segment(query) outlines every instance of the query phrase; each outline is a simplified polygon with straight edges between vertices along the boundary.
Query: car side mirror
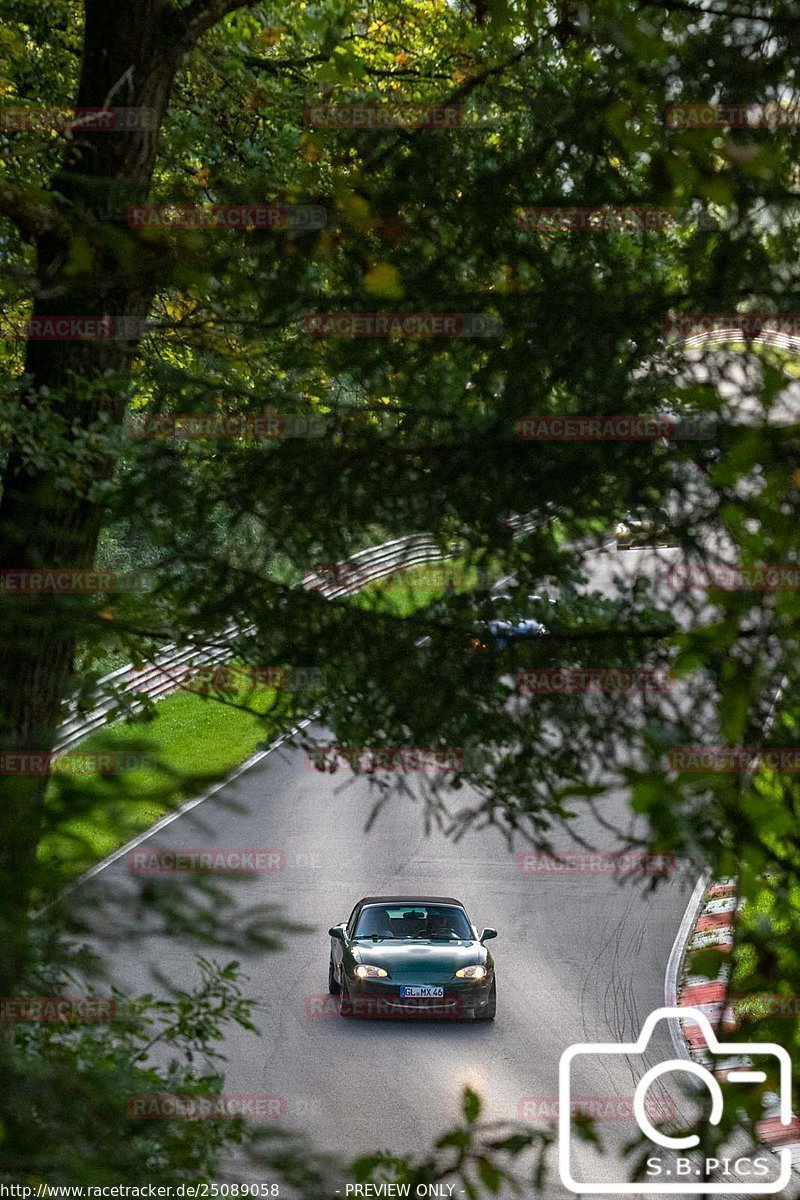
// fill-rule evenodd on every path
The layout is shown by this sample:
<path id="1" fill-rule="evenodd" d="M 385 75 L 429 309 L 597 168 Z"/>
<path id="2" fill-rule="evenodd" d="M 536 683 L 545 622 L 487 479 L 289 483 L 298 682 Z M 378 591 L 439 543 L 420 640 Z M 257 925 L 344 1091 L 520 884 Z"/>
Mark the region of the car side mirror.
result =
<path id="1" fill-rule="evenodd" d="M 481 942 L 495 938 L 499 935 L 496 929 L 489 927 L 483 929 L 480 939 Z"/>
<path id="2" fill-rule="evenodd" d="M 335 926 L 330 928 L 328 932 L 330 936 L 337 939 L 341 941 L 345 941 L 345 937 L 344 930 L 339 926 Z"/>

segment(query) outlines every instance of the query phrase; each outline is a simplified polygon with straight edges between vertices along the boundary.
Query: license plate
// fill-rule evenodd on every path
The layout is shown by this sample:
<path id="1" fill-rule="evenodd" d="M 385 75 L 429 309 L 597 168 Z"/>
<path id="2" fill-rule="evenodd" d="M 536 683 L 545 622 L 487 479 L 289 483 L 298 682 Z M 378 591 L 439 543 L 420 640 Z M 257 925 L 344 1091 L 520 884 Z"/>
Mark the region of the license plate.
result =
<path id="1" fill-rule="evenodd" d="M 419 998 L 443 998 L 444 994 L 444 988 L 432 986 L 401 986 L 400 991 L 401 997 L 406 998 L 416 997 Z"/>

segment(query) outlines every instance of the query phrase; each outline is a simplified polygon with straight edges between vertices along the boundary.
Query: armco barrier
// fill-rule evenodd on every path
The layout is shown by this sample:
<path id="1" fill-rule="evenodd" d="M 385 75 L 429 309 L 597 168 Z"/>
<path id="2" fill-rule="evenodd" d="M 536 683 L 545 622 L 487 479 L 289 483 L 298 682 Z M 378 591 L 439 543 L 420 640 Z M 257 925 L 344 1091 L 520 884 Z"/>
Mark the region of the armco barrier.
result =
<path id="1" fill-rule="evenodd" d="M 231 656 L 227 644 L 216 646 L 207 644 L 201 647 L 189 646 L 169 646 L 144 667 L 125 666 L 101 678 L 97 686 L 105 695 L 98 705 L 87 714 L 78 714 L 74 700 L 66 704 L 69 715 L 60 728 L 56 750 L 68 749 L 109 721 L 142 709 L 142 703 L 135 698 L 142 695 L 152 699 L 159 699 L 180 687 L 181 678 L 187 669 L 219 664 Z M 221 636 L 235 633 L 235 627 L 231 626 Z"/>
<path id="2" fill-rule="evenodd" d="M 732 327 L 690 335 L 680 339 L 681 345 L 685 348 L 721 347 L 742 342 L 764 343 L 796 353 L 800 351 L 800 337 L 773 330 L 763 329 L 756 335 L 746 335 L 739 329 Z"/>
<path id="3" fill-rule="evenodd" d="M 168 646 L 141 670 L 129 665 L 110 673 L 98 681 L 99 691 L 108 693 L 89 714 L 79 714 L 74 701 L 66 703 L 67 717 L 60 730 L 55 749 L 62 750 L 69 748 L 109 721 L 142 708 L 137 696 L 159 699 L 178 689 L 181 674 L 186 668 L 211 666 L 226 661 L 231 655 L 227 640 L 237 632 L 233 624 L 221 632 L 219 645 L 207 644 L 200 646 Z M 356 580 L 354 584 L 327 584 L 312 573 L 303 578 L 302 586 L 313 587 L 327 598 L 333 599 L 358 589 L 366 583 L 383 577 L 402 567 L 410 567 L 451 557 L 458 553 L 458 549 L 445 550 L 428 535 L 415 535 L 394 540 L 362 551 L 336 565 L 355 567 Z M 742 331 L 733 328 L 701 333 L 681 339 L 683 347 L 723 346 L 743 339 Z M 796 352 L 800 351 L 800 338 L 765 328 L 756 340 Z M 532 532 L 543 520 L 526 515 L 507 519 L 517 537 Z"/>
<path id="4" fill-rule="evenodd" d="M 238 632 L 237 626 L 231 622 L 216 638 L 199 645 L 168 646 L 141 669 L 130 665 L 118 669 L 101 678 L 96 685 L 104 697 L 89 713 L 79 713 L 74 700 L 66 704 L 67 717 L 60 729 L 55 749 L 59 751 L 68 749 L 105 724 L 142 708 L 141 696 L 157 700 L 179 689 L 187 669 L 218 665 L 231 657 L 230 641 Z M 317 591 L 325 598 L 334 599 L 358 590 L 366 584 L 403 569 L 452 558 L 462 551 L 454 542 L 444 548 L 429 535 L 420 534 L 396 539 L 359 552 L 337 564 L 345 577 L 345 582 L 327 582 L 313 571 L 302 577 L 301 586 Z M 515 538 L 531 532 L 543 523 L 542 517 L 524 516 L 507 519 Z M 346 582 L 348 569 L 354 577 L 353 582 Z"/>

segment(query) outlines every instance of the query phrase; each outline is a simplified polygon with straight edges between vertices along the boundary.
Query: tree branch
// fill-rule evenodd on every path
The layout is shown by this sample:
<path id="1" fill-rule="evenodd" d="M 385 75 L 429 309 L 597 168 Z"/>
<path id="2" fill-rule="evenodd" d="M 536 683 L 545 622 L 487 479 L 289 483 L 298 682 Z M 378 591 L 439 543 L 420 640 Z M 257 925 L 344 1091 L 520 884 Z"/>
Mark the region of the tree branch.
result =
<path id="1" fill-rule="evenodd" d="M 731 10 L 727 5 L 705 8 L 691 0 L 640 0 L 638 7 L 644 9 L 656 7 L 665 8 L 671 12 L 679 12 L 690 16 L 695 19 L 704 16 L 711 16 L 725 18 L 730 21 L 737 20 L 767 24 L 774 27 L 792 29 L 800 23 L 800 18 L 787 14 L 766 13 L 762 14 L 752 11 L 743 11 Z"/>
<path id="2" fill-rule="evenodd" d="M 192 49 L 205 32 L 217 25 L 228 14 L 242 8 L 252 8 L 261 0 L 192 0 L 187 6 L 176 13 L 177 38 L 180 48 L 187 50 Z"/>
<path id="3" fill-rule="evenodd" d="M 255 56 L 249 56 L 244 60 L 246 65 L 255 69 L 264 70 L 274 75 L 289 73 L 296 75 L 305 67 L 326 62 L 331 58 L 329 53 L 320 53 L 300 59 L 273 59 Z M 423 74 L 413 69 L 381 68 L 365 66 L 365 75 L 391 79 L 400 78 L 409 78 L 420 81 L 437 80 L 451 81 L 451 75 L 443 72 L 439 73 Z"/>
<path id="4" fill-rule="evenodd" d="M 66 230 L 66 221 L 53 205 L 38 198 L 35 194 L 0 179 L 0 216 L 5 217 L 15 225 L 26 240 L 32 241 L 59 230 Z"/>

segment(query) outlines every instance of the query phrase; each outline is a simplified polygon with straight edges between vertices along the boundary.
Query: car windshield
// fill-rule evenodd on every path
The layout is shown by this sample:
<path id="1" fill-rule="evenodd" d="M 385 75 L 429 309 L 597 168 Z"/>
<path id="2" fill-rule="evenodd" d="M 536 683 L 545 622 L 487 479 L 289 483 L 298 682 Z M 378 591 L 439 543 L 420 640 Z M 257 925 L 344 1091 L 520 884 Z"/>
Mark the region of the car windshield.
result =
<path id="1" fill-rule="evenodd" d="M 452 940 L 473 940 L 474 935 L 464 911 L 460 908 L 450 905 L 413 904 L 368 905 L 364 908 L 359 917 L 354 937 L 398 940 L 403 939 L 447 941 Z"/>

